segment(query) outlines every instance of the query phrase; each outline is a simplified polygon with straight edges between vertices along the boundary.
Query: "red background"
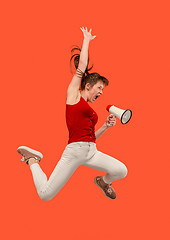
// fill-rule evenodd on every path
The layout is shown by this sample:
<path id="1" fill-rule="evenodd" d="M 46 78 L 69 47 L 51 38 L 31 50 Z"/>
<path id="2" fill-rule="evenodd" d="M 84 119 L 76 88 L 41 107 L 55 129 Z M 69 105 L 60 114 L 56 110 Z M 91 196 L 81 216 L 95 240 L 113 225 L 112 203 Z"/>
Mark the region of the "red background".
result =
<path id="1" fill-rule="evenodd" d="M 169 1 L 110 1 L 101 2 L 88 0 L 84 1 L 17 1 L 4 1 L 0 3 L 1 40 L 0 51 L 0 74 L 1 82 L 0 91 L 1 113 L 1 229 L 2 240 L 14 238 L 21 239 L 99 239 L 169 239 L 169 166 L 169 78 Z M 97 148 L 125 163 L 128 169 L 128 174 L 126 178 L 114 182 L 113 186 L 117 193 L 117 200 L 110 201 L 94 183 L 94 177 L 104 173 L 81 165 L 54 199 L 48 202 L 43 202 L 38 196 L 32 178 L 31 172 L 26 164 L 20 162 L 21 157 L 17 152 L 17 148 L 23 145 L 28 146 L 43 153 L 44 158 L 40 164 L 48 178 L 59 160 L 68 140 L 68 133 L 65 121 L 65 111 L 66 91 L 72 77 L 69 67 L 70 53 L 72 44 L 82 44 L 83 35 L 80 29 L 81 26 L 92 28 L 92 34 L 97 36 L 90 44 L 90 62 L 94 64 L 93 72 L 97 72 L 109 79 L 110 85 L 104 90 L 104 94 L 92 106 L 99 116 L 98 129 L 106 120 L 108 113 L 105 109 L 109 103 L 123 109 L 131 108 L 133 115 L 131 121 L 126 125 L 121 125 L 119 118 L 116 125 L 108 130 L 97 142 Z"/>

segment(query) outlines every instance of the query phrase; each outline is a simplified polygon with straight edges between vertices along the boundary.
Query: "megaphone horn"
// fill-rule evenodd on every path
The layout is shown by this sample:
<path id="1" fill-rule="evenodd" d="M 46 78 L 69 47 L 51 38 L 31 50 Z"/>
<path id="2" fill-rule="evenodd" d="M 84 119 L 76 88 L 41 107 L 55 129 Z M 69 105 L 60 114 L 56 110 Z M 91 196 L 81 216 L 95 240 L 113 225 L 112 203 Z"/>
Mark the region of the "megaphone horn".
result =
<path id="1" fill-rule="evenodd" d="M 132 114 L 132 111 L 130 109 L 124 110 L 121 109 L 116 107 L 113 105 L 108 105 L 106 108 L 106 110 L 112 114 L 120 119 L 122 124 L 125 124 L 129 122 L 131 118 Z"/>

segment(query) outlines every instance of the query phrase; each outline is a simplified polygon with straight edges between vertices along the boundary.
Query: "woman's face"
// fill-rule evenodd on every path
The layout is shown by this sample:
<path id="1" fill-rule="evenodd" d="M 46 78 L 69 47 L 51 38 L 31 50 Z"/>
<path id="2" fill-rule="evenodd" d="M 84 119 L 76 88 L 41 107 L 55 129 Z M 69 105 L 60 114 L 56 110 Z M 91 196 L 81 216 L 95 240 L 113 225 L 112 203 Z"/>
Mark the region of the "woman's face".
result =
<path id="1" fill-rule="evenodd" d="M 92 104 L 98 97 L 100 97 L 101 94 L 103 94 L 104 85 L 103 81 L 98 81 L 92 88 L 90 85 L 88 92 L 88 102 L 89 100 Z"/>

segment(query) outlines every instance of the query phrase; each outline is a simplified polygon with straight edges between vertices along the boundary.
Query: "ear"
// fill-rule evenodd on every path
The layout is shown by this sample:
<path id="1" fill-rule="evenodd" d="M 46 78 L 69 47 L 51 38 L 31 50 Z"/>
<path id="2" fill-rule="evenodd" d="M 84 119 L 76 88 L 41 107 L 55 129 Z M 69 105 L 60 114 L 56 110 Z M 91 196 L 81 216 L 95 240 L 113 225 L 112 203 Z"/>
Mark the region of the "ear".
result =
<path id="1" fill-rule="evenodd" d="M 89 91 L 91 87 L 90 83 L 87 83 L 86 85 L 86 89 Z"/>

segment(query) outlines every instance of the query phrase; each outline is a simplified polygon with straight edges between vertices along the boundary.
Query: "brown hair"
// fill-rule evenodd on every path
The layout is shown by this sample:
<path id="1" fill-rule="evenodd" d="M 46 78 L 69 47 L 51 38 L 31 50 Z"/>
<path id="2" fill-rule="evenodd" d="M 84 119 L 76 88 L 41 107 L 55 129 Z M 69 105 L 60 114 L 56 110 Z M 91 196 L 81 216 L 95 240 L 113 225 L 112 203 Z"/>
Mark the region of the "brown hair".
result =
<path id="1" fill-rule="evenodd" d="M 98 81 L 102 81 L 106 87 L 107 85 L 108 87 L 109 82 L 106 78 L 95 72 L 93 73 L 89 73 L 89 71 L 93 68 L 93 64 L 92 67 L 88 69 L 89 62 L 89 58 L 88 57 L 88 62 L 87 67 L 85 71 L 85 73 L 82 73 L 81 90 L 84 90 L 87 83 L 91 83 L 90 84 L 92 88 Z M 73 57 L 74 59 L 74 65 L 77 70 L 79 62 L 80 57 L 80 53 L 76 53 L 78 54 L 73 54 L 70 60 L 70 67 L 71 69 L 71 64 Z M 80 47 L 75 45 L 75 46 L 76 47 L 72 48 L 71 53 L 72 53 L 77 50 L 81 52 L 81 48 Z M 72 68 L 71 71 L 72 73 Z"/>

